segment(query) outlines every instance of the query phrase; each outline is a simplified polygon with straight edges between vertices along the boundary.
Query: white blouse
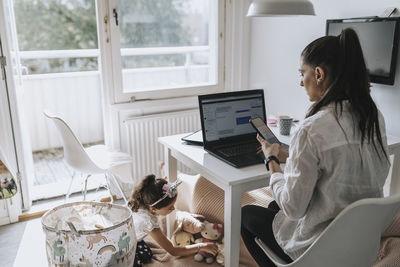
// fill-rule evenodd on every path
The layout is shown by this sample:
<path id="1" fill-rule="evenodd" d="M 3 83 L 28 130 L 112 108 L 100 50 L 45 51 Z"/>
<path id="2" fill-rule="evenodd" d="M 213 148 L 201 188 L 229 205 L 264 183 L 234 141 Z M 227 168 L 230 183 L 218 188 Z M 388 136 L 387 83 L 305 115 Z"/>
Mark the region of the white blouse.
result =
<path id="1" fill-rule="evenodd" d="M 340 211 L 353 202 L 362 198 L 379 197 L 383 195 L 383 186 L 389 170 L 390 164 L 381 151 L 376 138 L 375 142 L 380 153 L 376 152 L 374 146 L 366 141 L 361 146 L 361 137 L 358 130 L 358 126 L 353 119 L 348 101 L 343 101 L 343 114 L 338 118 L 341 128 L 334 116 L 334 103 L 322 109 L 316 114 L 304 120 L 292 138 L 290 144 L 289 156 L 283 173 L 275 173 L 271 175 L 270 183 L 274 198 L 281 209 L 274 218 L 273 225 L 274 235 L 278 243 L 292 259 L 296 259 L 304 252 L 335 217 Z M 385 150 L 388 156 L 387 142 L 384 119 L 379 111 L 380 130 Z"/>
<path id="2" fill-rule="evenodd" d="M 136 237 L 138 242 L 142 240 L 147 236 L 147 232 L 151 232 L 154 228 L 159 228 L 158 219 L 158 217 L 150 212 L 149 210 L 143 209 L 139 209 L 138 211 L 133 213 L 133 219 L 136 233 Z"/>

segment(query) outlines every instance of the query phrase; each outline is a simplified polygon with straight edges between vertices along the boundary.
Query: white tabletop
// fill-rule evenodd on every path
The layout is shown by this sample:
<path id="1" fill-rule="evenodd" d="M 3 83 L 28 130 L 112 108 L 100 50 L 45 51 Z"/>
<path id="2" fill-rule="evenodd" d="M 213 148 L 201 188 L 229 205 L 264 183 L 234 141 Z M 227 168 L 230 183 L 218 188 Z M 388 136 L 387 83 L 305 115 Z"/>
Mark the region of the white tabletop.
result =
<path id="1" fill-rule="evenodd" d="M 162 137 L 158 139 L 161 144 L 173 149 L 172 152 L 173 156 L 184 163 L 190 164 L 195 171 L 201 169 L 204 176 L 208 176 L 218 180 L 217 184 L 221 184 L 227 186 L 241 183 L 245 183 L 252 180 L 267 176 L 267 172 L 264 163 L 242 168 L 236 168 L 214 157 L 204 150 L 202 146 L 188 145 L 180 138 L 188 134 L 185 134 L 172 136 Z M 185 162 L 183 155 L 191 159 L 194 162 Z M 179 154 L 183 154 L 181 158 Z"/>
<path id="2" fill-rule="evenodd" d="M 250 181 L 258 180 L 260 178 L 268 178 L 269 174 L 266 170 L 265 165 L 261 163 L 256 165 L 240 168 L 236 168 L 213 156 L 204 150 L 202 146 L 194 145 L 189 145 L 180 139 L 188 134 L 184 134 L 171 136 L 161 137 L 157 140 L 162 144 L 172 149 L 173 156 L 182 162 L 187 164 L 196 171 L 202 172 L 204 176 L 212 177 L 219 180 L 214 183 L 225 186 L 228 186 L 240 184 L 244 184 Z M 276 127 L 271 127 L 271 129 L 282 143 L 289 144 L 290 136 L 280 136 Z M 191 161 L 185 161 L 185 157 L 191 158 Z"/>

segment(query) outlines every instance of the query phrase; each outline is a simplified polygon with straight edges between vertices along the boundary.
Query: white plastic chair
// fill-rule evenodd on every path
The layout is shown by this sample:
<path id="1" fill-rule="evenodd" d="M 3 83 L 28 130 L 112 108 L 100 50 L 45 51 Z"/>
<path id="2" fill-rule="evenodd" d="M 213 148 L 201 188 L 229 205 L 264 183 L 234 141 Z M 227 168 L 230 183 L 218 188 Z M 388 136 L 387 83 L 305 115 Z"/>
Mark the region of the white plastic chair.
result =
<path id="1" fill-rule="evenodd" d="M 359 267 L 370 266 L 377 258 L 380 243 L 381 235 L 393 220 L 400 207 L 400 194 L 384 198 L 374 198 L 364 199 L 354 202 L 343 210 L 338 215 L 303 254 L 293 262 L 287 263 L 279 257 L 261 240 L 257 236 L 255 239 L 256 243 L 260 246 L 269 258 L 279 267 L 317 267 L 321 266 L 328 267 Z"/>
<path id="2" fill-rule="evenodd" d="M 64 159 L 74 171 L 86 174 L 84 192 L 84 200 L 86 199 L 87 185 L 87 181 L 90 176 L 96 174 L 104 174 L 112 203 L 113 197 L 110 188 L 110 179 L 114 180 L 114 182 L 126 205 L 127 201 L 115 176 L 111 171 L 111 168 L 123 164 L 132 163 L 132 157 L 128 154 L 120 152 L 108 151 L 104 145 L 96 145 L 85 149 L 72 130 L 66 122 L 60 117 L 45 109 L 44 113 L 46 117 L 52 120 L 59 131 L 62 139 L 64 151 Z M 67 200 L 69 197 L 74 176 L 73 176 L 70 183 L 66 197 Z"/>

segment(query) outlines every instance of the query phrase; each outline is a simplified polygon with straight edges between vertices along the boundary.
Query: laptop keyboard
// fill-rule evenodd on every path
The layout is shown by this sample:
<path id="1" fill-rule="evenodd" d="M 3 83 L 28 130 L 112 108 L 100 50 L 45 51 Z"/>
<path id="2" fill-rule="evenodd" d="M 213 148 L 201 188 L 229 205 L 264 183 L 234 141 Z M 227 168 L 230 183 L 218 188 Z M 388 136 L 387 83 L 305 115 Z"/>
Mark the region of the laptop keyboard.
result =
<path id="1" fill-rule="evenodd" d="M 258 144 L 252 143 L 244 143 L 246 144 L 242 144 L 232 147 L 228 147 L 219 149 L 219 152 L 225 156 L 228 157 L 233 157 L 238 155 L 254 153 L 255 154 L 256 153 L 257 145 Z"/>

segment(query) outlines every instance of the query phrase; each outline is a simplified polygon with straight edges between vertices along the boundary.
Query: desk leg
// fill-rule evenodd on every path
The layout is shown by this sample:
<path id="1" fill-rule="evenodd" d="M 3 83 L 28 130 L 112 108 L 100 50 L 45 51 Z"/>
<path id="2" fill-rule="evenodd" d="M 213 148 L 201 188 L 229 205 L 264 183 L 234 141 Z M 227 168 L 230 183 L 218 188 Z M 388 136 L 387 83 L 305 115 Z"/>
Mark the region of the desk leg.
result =
<path id="1" fill-rule="evenodd" d="M 164 155 L 165 165 L 165 173 L 168 178 L 169 182 L 173 182 L 176 181 L 177 177 L 177 160 L 171 155 L 171 151 L 172 150 L 167 147 L 165 147 Z M 166 216 L 166 219 L 167 235 L 170 239 L 174 230 L 175 212 L 172 212 L 172 213 Z"/>
<path id="2" fill-rule="evenodd" d="M 241 212 L 241 196 L 242 192 L 239 188 L 239 186 L 231 186 L 225 190 L 224 224 L 225 230 L 224 229 L 225 252 L 225 266 L 233 267 L 237 267 L 239 265 L 240 243 Z"/>
<path id="3" fill-rule="evenodd" d="M 393 195 L 400 192 L 400 151 L 396 151 L 393 155 L 392 171 L 391 175 L 390 184 L 390 195 Z"/>

